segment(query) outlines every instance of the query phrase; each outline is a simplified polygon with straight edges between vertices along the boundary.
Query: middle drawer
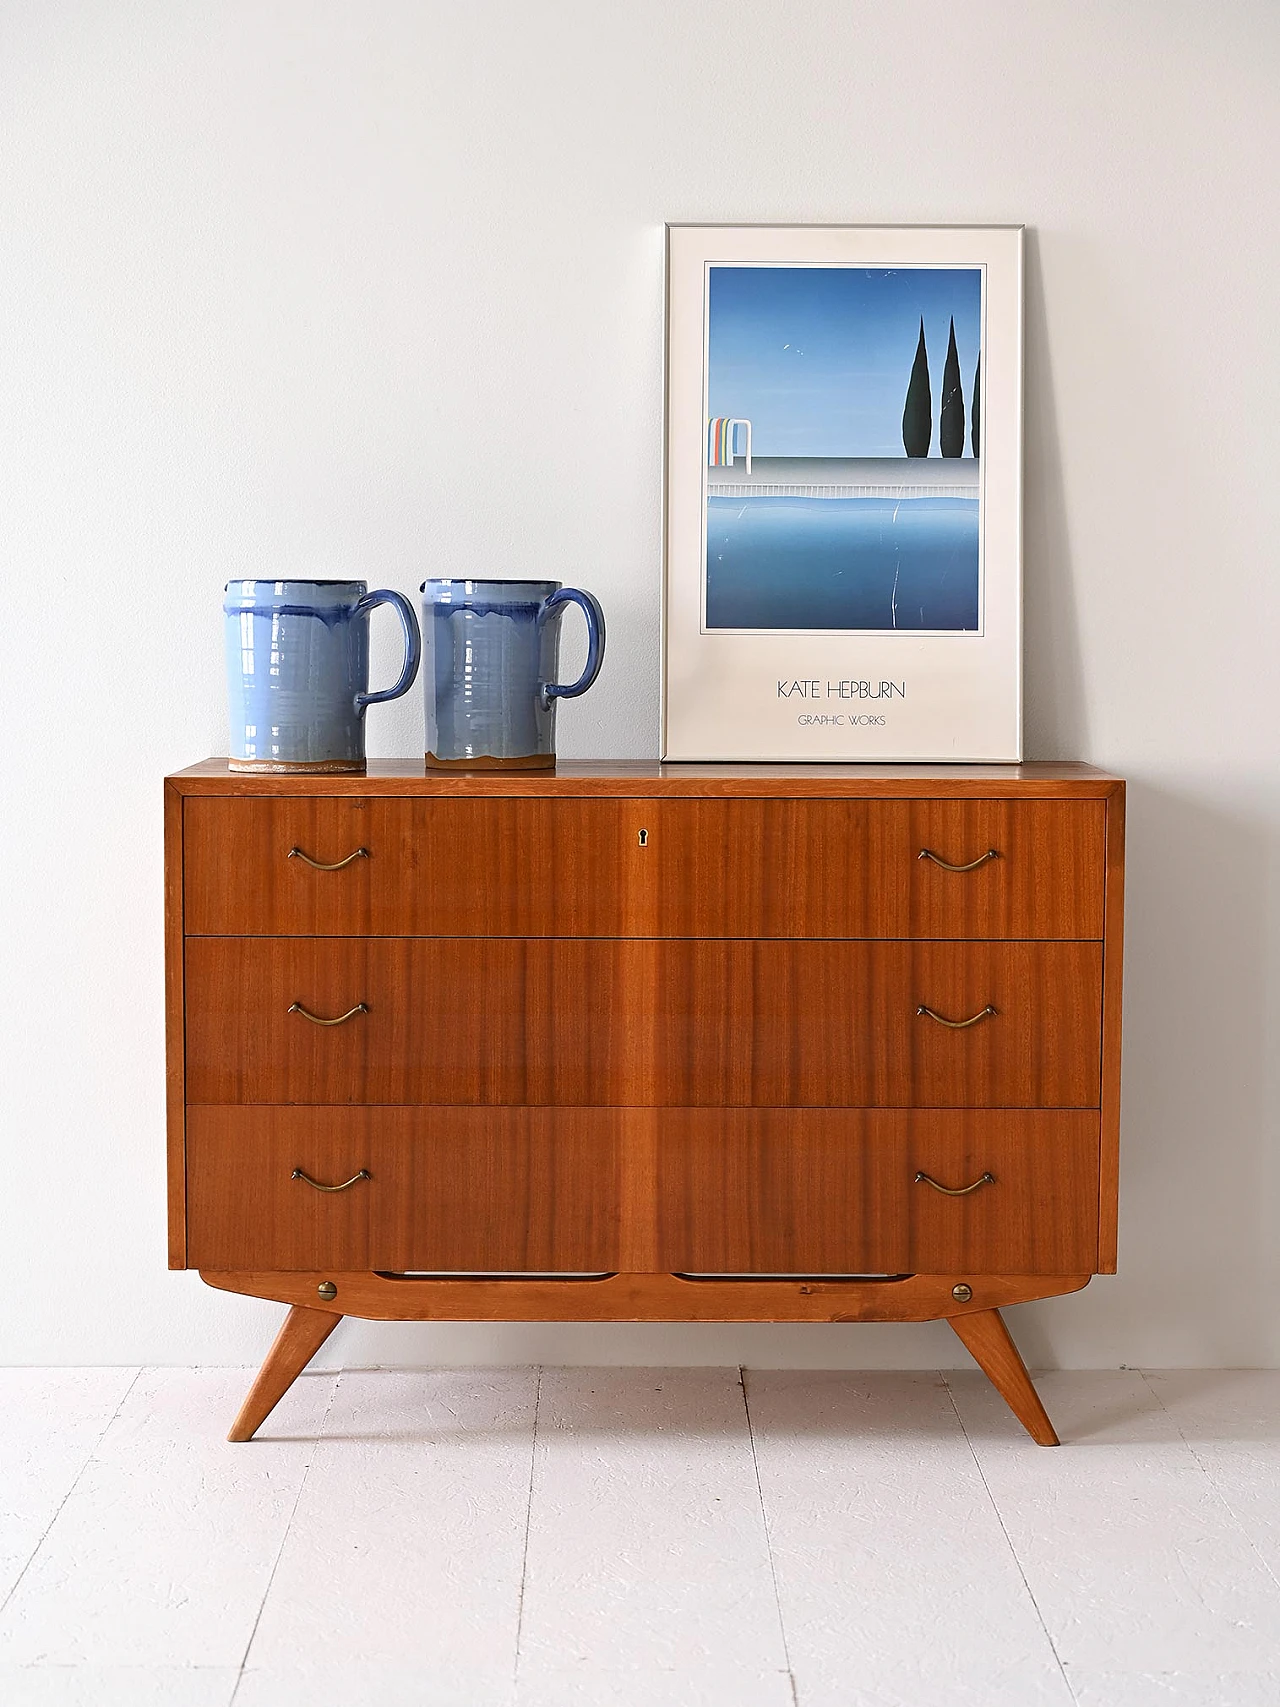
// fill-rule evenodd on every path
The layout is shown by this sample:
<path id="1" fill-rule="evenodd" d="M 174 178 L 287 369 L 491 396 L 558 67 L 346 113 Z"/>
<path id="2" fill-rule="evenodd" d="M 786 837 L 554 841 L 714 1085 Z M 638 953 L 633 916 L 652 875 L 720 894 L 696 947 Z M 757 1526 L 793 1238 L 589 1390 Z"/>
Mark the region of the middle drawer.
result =
<path id="1" fill-rule="evenodd" d="M 237 938 L 189 938 L 186 945 L 186 1096 L 189 1103 L 360 1103 L 543 1106 L 1095 1107 L 1099 1098 L 1102 945 L 1094 942 L 1035 943 L 661 940 Z"/>

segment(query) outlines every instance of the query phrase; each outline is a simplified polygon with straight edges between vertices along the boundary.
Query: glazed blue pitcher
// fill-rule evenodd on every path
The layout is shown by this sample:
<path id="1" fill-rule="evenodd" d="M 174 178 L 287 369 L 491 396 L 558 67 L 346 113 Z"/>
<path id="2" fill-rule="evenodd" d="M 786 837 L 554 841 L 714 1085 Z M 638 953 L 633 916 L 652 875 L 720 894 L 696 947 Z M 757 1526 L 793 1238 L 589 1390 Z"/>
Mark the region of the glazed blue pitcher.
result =
<path id="1" fill-rule="evenodd" d="M 559 699 L 580 696 L 594 684 L 604 657 L 605 627 L 602 607 L 592 594 L 551 581 L 432 579 L 422 583 L 427 765 L 433 767 L 544 769 L 555 767 L 555 706 Z M 588 658 L 580 678 L 569 685 L 556 682 L 561 618 L 569 605 L 578 605 L 587 622 Z"/>
<path id="2" fill-rule="evenodd" d="M 415 612 L 407 599 L 393 590 L 368 591 L 364 581 L 238 580 L 226 584 L 224 605 L 232 770 L 339 772 L 365 769 L 365 713 L 368 706 L 401 697 L 414 683 L 420 662 L 421 640 Z M 368 617 L 381 604 L 391 604 L 400 619 L 405 645 L 404 664 L 397 682 L 387 690 L 368 692 L 369 658 Z"/>

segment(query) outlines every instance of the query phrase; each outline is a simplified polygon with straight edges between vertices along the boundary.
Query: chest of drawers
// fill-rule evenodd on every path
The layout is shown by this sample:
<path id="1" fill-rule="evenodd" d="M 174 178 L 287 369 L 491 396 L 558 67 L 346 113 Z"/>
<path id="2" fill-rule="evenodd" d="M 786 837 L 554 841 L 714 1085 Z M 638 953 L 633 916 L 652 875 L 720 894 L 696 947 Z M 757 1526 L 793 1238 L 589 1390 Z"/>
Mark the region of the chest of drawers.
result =
<path id="1" fill-rule="evenodd" d="M 1003 1305 L 1074 1291 L 1115 1266 L 1124 783 L 1085 766 L 917 767 L 563 765 L 554 773 L 427 773 L 412 763 L 371 764 L 367 776 L 251 776 L 211 760 L 165 780 L 170 1266 L 198 1268 L 209 1283 L 292 1307 L 230 1437 L 248 1439 L 343 1314 L 381 1319 L 899 1321 L 947 1318 L 1037 1441 L 1056 1439 L 999 1314 Z"/>

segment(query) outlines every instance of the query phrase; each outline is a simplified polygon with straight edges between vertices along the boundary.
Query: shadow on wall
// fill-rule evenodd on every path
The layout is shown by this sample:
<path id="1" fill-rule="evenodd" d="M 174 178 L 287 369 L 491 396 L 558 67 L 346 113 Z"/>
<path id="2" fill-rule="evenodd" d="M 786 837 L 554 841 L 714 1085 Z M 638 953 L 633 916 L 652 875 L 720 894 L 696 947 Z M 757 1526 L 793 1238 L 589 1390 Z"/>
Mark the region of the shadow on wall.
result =
<path id="1" fill-rule="evenodd" d="M 1280 1080 L 1265 1019 L 1270 972 L 1267 933 L 1268 851 L 1277 836 L 1273 788 L 1252 815 L 1239 809 L 1245 778 L 1205 776 L 1177 789 L 1145 780 L 1117 758 L 1129 778 L 1120 1253 L 1119 1277 L 1095 1280 L 1081 1296 L 1015 1310 L 1009 1318 L 1029 1364 L 1100 1362 L 1104 1343 L 1117 1360 L 1173 1364 L 1258 1363 L 1260 1346 L 1280 1357 L 1280 1321 L 1271 1302 L 1280 1291 L 1280 1146 L 1276 1112 Z M 1024 565 L 1026 750 L 1033 758 L 1094 755 L 1080 630 L 1078 581 L 1073 555 L 1039 233 L 1027 231 L 1025 253 L 1026 400 Z M 1101 262 L 1084 243 L 1054 234 L 1054 268 L 1101 304 L 1111 302 L 1112 321 L 1090 359 L 1104 370 L 1122 344 L 1157 396 L 1161 377 L 1146 372 L 1140 339 L 1135 344 Z"/>
<path id="2" fill-rule="evenodd" d="M 1083 663 L 1070 541 L 1040 248 L 1037 234 L 1029 229 L 1024 240 L 1025 403 L 1024 446 L 1024 721 L 1027 755 L 1037 758 L 1075 758 L 1089 751 Z"/>
<path id="3" fill-rule="evenodd" d="M 1280 1358 L 1280 1333 L 1274 1299 L 1280 1294 L 1280 1149 L 1275 1128 L 1276 1041 L 1266 1019 L 1270 948 L 1265 926 L 1273 824 L 1266 808 L 1251 817 L 1215 803 L 1210 781 L 1199 795 L 1137 781 L 1129 781 L 1119 1276 L 1095 1280 L 1084 1294 L 1012 1312 L 1009 1320 L 1029 1364 L 1042 1367 L 1082 1362 L 1072 1346 L 1107 1346 L 1115 1362 L 1135 1362 L 1138 1344 L 1149 1366 L 1255 1366 Z"/>
<path id="4" fill-rule="evenodd" d="M 1271 827 L 1266 816 L 1223 810 L 1210 797 L 1137 782 L 1130 789 L 1125 1088 L 1122 1163 L 1121 1259 L 1147 1336 L 1164 1334 L 1177 1362 L 1216 1364 L 1250 1360 L 1247 1349 L 1270 1341 L 1277 1350 L 1274 1299 L 1280 1260 L 1276 1228 L 1276 1141 L 1271 1057 L 1276 1044 L 1266 1025 L 1269 945 L 1265 929 Z"/>

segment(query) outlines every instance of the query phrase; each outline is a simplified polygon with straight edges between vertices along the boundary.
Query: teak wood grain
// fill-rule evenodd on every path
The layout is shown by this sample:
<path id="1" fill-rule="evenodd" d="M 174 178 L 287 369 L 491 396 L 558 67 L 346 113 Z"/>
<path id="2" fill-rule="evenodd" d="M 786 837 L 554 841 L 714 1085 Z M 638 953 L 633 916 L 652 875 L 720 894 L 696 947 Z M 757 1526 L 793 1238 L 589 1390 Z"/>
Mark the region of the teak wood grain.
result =
<path id="1" fill-rule="evenodd" d="M 995 1113 L 796 1110 L 580 1109 L 539 1110 L 291 1108 L 191 1109 L 189 1125 L 191 1261 L 203 1268 L 577 1271 L 810 1273 L 991 1272 L 1001 1258 L 1020 1273 L 1070 1274 L 1092 1268 L 1097 1246 L 1097 1115 L 1083 1112 Z M 915 1179 L 921 1171 L 954 1190 L 991 1173 L 995 1182 L 957 1198 Z M 343 1191 L 321 1191 L 294 1175 L 299 1169 L 324 1186 L 356 1180 Z"/>
<path id="2" fill-rule="evenodd" d="M 1067 1274 L 1093 1268 L 1097 1250 L 1098 1115 L 1085 1112 L 872 1112 L 771 1109 L 767 1110 L 670 1110 L 661 1115 L 658 1158 L 657 1267 L 673 1271 L 813 1273 L 991 1272 L 997 1269 Z M 915 1177 L 921 1171 L 954 1191 L 992 1174 L 994 1180 L 963 1196 L 947 1196 Z"/>
<path id="3" fill-rule="evenodd" d="M 1124 922 L 1125 791 L 1122 783 L 1110 796 L 1107 807 L 1104 978 L 1102 1029 L 1102 1125 L 1101 1129 L 1099 1271 L 1112 1274 L 1117 1270 L 1123 958 Z"/>
<path id="4" fill-rule="evenodd" d="M 786 937 L 1101 938 L 1103 921 L 1105 803 L 1098 801 L 982 800 L 587 800 L 545 797 L 529 799 L 274 798 L 194 800 L 187 806 L 185 904 L 191 934 Z M 995 854 L 974 870 L 951 872 L 924 856 L 926 849 L 954 866 Z M 326 864 L 348 861 L 337 870 L 318 870 L 291 850 Z"/>
<path id="5" fill-rule="evenodd" d="M 429 771 L 421 759 L 371 759 L 364 774 L 253 774 L 229 771 L 226 758 L 210 758 L 173 774 L 168 780 L 185 796 L 270 797 L 379 795 L 633 798 L 655 795 L 697 798 L 951 798 L 972 796 L 998 798 L 1106 798 L 1122 783 L 1119 777 L 1090 765 L 1071 761 L 1030 761 L 1020 764 L 765 764 L 638 761 L 561 762 L 550 772 Z"/>
<path id="6" fill-rule="evenodd" d="M 341 1321 L 342 1315 L 310 1307 L 294 1306 L 286 1318 L 227 1436 L 229 1443 L 243 1443 L 250 1439 L 315 1353 Z"/>
<path id="7" fill-rule="evenodd" d="M 1060 1442 L 998 1309 L 990 1309 L 953 1318 L 950 1325 L 1036 1443 L 1045 1446 L 1057 1446 Z"/>
<path id="8" fill-rule="evenodd" d="M 186 899 L 189 933 L 346 935 L 619 936 L 645 904 L 637 889 L 648 882 L 649 863 L 637 839 L 645 812 L 628 801 L 563 799 L 393 799 L 391 798 L 195 800 L 188 804 Z M 318 861 L 334 864 L 363 848 L 367 853 L 334 871 L 318 870 L 290 852 L 294 847 Z"/>
<path id="9" fill-rule="evenodd" d="M 306 1308 L 318 1303 L 318 1285 L 334 1286 L 335 1296 L 327 1307 L 358 1318 L 381 1320 L 652 1322 L 913 1322 L 959 1318 L 971 1313 L 1072 1293 L 1086 1287 L 1091 1275 L 911 1275 L 894 1277 L 693 1279 L 671 1274 L 622 1272 L 598 1278 L 403 1275 L 325 1268 L 311 1271 L 202 1269 L 201 1278 L 214 1287 Z M 972 1297 L 957 1301 L 954 1288 L 964 1281 Z"/>
<path id="10" fill-rule="evenodd" d="M 806 800 L 671 801 L 657 807 L 649 843 L 657 892 L 657 935 L 698 937 L 818 937 L 972 939 L 1081 939 L 1102 937 L 1103 804 L 1099 802 L 967 800 L 958 801 Z M 953 866 L 997 854 L 969 871 L 950 871 L 922 856 L 926 849 Z"/>
<path id="11" fill-rule="evenodd" d="M 918 943 L 823 941 L 606 941 L 575 939 L 209 938 L 187 940 L 188 1096 L 192 1103 L 329 1103 L 676 1106 L 1098 1107 L 1101 952 L 1098 943 Z M 355 1013 L 340 1024 L 316 1024 L 293 1009 L 299 1004 L 320 1019 Z M 959 1030 L 919 1011 L 923 1005 L 949 1021 L 985 1016 Z"/>
<path id="12" fill-rule="evenodd" d="M 189 1120 L 190 1260 L 198 1267 L 340 1267 L 598 1271 L 618 1267 L 621 1151 L 628 1115 L 616 1110 L 191 1108 Z M 297 1169 L 324 1185 L 342 1184 L 365 1170 L 370 1176 L 341 1191 L 321 1191 L 293 1175 Z"/>
<path id="13" fill-rule="evenodd" d="M 339 1314 L 450 1320 L 951 1320 L 1035 1438 L 1054 1438 L 998 1312 L 1006 1304 L 1072 1292 L 1116 1262 L 1125 785 L 1090 766 L 563 764 L 552 773 L 426 772 L 420 760 L 371 762 L 366 775 L 251 776 L 211 759 L 165 781 L 165 915 L 170 1264 L 198 1266 L 213 1285 L 282 1301 L 295 1310 L 232 1434 L 245 1439 Z M 917 1013 L 920 1006 L 979 1024 L 955 1031 Z M 345 1024 L 316 1027 L 289 1006 L 330 1018 L 362 1004 Z M 293 847 L 326 864 L 364 853 L 333 872 L 288 857 Z"/>
<path id="14" fill-rule="evenodd" d="M 1099 938 L 1103 935 L 1105 804 L 1097 801 L 953 800 L 910 802 L 909 846 L 914 863 L 908 926 L 903 934 L 921 938 Z M 999 856 L 970 872 L 952 873 L 921 855 L 926 848 L 953 864 L 965 864 L 990 849 Z"/>
<path id="15" fill-rule="evenodd" d="M 183 895 L 184 849 L 184 803 L 181 795 L 170 782 L 166 782 L 163 801 L 166 1085 L 168 1266 L 175 1269 L 187 1267 L 185 1176 L 185 1105 L 184 918 Z"/>

